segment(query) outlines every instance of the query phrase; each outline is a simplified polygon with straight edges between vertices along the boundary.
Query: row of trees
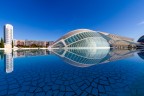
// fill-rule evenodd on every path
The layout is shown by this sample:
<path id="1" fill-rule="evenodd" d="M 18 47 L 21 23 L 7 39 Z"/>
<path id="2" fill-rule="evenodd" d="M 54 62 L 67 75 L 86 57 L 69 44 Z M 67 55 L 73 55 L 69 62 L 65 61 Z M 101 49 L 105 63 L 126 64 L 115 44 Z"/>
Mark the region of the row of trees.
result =
<path id="1" fill-rule="evenodd" d="M 32 44 L 28 46 L 24 45 L 19 45 L 18 43 L 17 47 L 26 48 L 38 48 L 47 47 L 45 46 L 41 46 L 36 44 Z"/>

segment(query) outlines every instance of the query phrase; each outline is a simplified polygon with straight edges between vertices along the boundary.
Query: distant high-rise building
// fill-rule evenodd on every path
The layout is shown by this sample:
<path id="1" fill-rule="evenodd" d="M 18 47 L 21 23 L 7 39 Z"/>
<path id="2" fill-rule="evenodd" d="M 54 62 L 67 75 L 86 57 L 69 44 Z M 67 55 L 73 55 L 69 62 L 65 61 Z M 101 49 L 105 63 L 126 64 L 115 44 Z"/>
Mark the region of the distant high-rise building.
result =
<path id="1" fill-rule="evenodd" d="M 4 43 L 5 48 L 12 48 L 12 44 L 13 36 L 13 26 L 9 24 L 6 24 L 4 27 L 4 41 L 5 45 Z"/>

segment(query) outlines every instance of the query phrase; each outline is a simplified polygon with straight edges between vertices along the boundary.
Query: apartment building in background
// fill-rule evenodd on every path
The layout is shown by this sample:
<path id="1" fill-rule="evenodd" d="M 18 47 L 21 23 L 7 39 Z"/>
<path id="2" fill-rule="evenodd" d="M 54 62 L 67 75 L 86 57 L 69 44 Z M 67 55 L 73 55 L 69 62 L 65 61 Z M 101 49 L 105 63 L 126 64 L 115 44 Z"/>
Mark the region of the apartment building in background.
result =
<path id="1" fill-rule="evenodd" d="M 48 47 L 52 45 L 53 43 L 53 41 L 44 41 L 30 40 L 16 40 L 16 39 L 12 42 L 14 42 L 14 46 L 17 47 Z"/>

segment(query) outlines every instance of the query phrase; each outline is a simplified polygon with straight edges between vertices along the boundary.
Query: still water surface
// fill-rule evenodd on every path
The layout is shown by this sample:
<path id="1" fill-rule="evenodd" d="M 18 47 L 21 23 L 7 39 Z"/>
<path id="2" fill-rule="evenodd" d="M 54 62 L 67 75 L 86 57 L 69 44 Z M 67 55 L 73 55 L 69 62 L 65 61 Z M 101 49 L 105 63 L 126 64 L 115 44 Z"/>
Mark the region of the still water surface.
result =
<path id="1" fill-rule="evenodd" d="M 62 49 L 60 50 L 54 50 L 50 51 L 46 50 L 22 50 L 12 51 L 6 52 L 1 50 L 0 53 L 1 60 L 0 61 L 0 96 L 144 96 L 144 51 L 136 50 L 120 50 L 98 49 L 68 49 L 66 50 Z"/>

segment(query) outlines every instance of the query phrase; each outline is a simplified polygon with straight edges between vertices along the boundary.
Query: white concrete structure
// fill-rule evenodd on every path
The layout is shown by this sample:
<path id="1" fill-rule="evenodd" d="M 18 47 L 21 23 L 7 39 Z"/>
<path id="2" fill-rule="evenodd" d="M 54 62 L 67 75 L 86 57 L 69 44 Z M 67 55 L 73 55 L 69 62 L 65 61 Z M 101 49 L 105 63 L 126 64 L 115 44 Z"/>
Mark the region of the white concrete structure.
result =
<path id="1" fill-rule="evenodd" d="M 106 49 L 111 47 L 115 48 L 124 49 L 136 47 L 136 44 L 132 38 L 125 37 L 112 34 L 110 34 L 105 32 L 95 31 L 87 29 L 76 29 L 78 30 L 74 30 L 69 32 L 56 41 L 54 43 L 51 47 L 51 48 L 55 48 L 59 49 L 62 48 L 73 49 L 77 49 L 81 48 L 84 49 L 90 48 L 94 49 L 92 48 L 101 49 Z"/>
<path id="2" fill-rule="evenodd" d="M 12 44 L 13 36 L 13 26 L 9 24 L 6 24 L 4 27 L 4 47 L 7 48 L 12 48 Z"/>
<path id="3" fill-rule="evenodd" d="M 71 31 L 70 32 L 63 36 L 55 42 L 54 43 L 51 47 L 54 48 L 66 48 L 70 49 L 70 48 L 74 49 L 74 48 L 78 49 L 80 48 L 85 49 L 89 48 L 87 49 L 91 48 L 89 49 L 93 48 L 92 49 L 94 48 L 99 49 L 97 48 L 104 49 L 102 48 L 107 49 L 111 48 L 110 47 L 109 44 L 105 38 L 101 36 L 98 32 L 92 30 L 86 29 L 79 29 Z"/>

